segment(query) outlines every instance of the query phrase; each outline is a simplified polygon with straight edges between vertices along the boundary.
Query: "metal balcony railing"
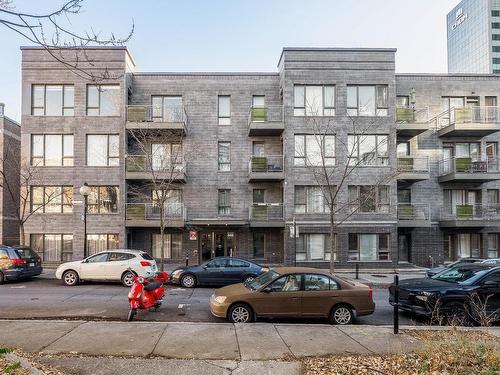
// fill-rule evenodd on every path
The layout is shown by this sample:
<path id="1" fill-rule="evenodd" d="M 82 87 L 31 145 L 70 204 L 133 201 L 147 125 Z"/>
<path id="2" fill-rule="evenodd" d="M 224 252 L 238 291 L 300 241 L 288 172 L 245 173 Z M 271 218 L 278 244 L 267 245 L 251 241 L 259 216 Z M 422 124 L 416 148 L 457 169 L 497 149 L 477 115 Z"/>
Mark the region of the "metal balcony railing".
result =
<path id="1" fill-rule="evenodd" d="M 126 220 L 160 220 L 162 212 L 160 204 L 152 203 L 127 203 L 126 208 Z M 165 203 L 163 206 L 163 217 L 166 221 L 171 220 L 176 220 L 185 219 L 186 215 L 185 209 L 183 203 Z"/>
<path id="2" fill-rule="evenodd" d="M 495 158 L 496 159 L 490 159 L 482 160 L 478 158 L 468 157 L 455 157 L 450 159 L 444 159 L 439 162 L 439 172 L 440 176 L 442 176 L 451 173 L 479 173 L 494 173 L 499 172 L 499 160 Z"/>
<path id="3" fill-rule="evenodd" d="M 270 106 L 251 106 L 249 111 L 248 122 L 249 124 L 259 122 L 284 122 L 284 116 L 283 105 L 272 105 Z"/>
<path id="4" fill-rule="evenodd" d="M 472 220 L 476 219 L 493 220 L 500 220 L 500 204 L 458 204 L 456 205 L 446 205 L 440 208 L 440 220 Z"/>
<path id="5" fill-rule="evenodd" d="M 430 221 L 430 205 L 428 204 L 399 203 L 397 207 L 398 207 L 397 211 L 398 221 L 412 221 L 421 220 Z"/>
<path id="6" fill-rule="evenodd" d="M 283 203 L 255 203 L 250 206 L 249 216 L 250 220 L 260 220 L 264 221 L 275 220 L 283 220 Z"/>
<path id="7" fill-rule="evenodd" d="M 500 107 L 494 106 L 472 106 L 468 107 L 454 107 L 447 110 L 436 116 L 436 125 L 438 129 L 440 129 L 453 124 L 471 124 L 475 123 L 486 124 L 500 124 Z"/>
<path id="8" fill-rule="evenodd" d="M 163 158 L 156 158 L 149 155 L 127 155 L 126 158 L 126 172 L 150 172 L 179 173 L 184 172 L 185 174 L 186 165 L 183 158 L 178 158 L 181 160 L 177 160 L 173 157 L 168 160 Z"/>
<path id="9" fill-rule="evenodd" d="M 429 158 L 426 156 L 419 157 L 409 156 L 402 156 L 397 158 L 397 168 L 398 172 L 407 173 L 412 173 L 410 172 L 419 173 L 424 173 L 429 172 Z"/>
<path id="10" fill-rule="evenodd" d="M 251 156 L 249 164 L 249 171 L 253 173 L 258 172 L 268 172 L 272 173 L 279 172 L 284 172 L 284 155 L 275 155 L 273 156 Z"/>
<path id="11" fill-rule="evenodd" d="M 127 122 L 152 122 L 175 123 L 182 123 L 187 124 L 188 117 L 184 105 L 179 105 L 167 107 L 147 105 L 127 105 Z"/>
<path id="12" fill-rule="evenodd" d="M 429 122 L 430 118 L 430 114 L 429 107 L 414 108 L 406 107 L 396 107 L 396 123 L 425 123 Z"/>

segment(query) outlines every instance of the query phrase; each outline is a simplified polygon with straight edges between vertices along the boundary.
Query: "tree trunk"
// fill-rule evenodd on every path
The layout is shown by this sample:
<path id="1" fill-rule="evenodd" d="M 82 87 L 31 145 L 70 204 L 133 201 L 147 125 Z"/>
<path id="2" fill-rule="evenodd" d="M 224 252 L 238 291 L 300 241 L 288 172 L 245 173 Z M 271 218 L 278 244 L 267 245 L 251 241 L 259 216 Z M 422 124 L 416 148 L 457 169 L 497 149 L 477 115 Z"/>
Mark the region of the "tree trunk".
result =
<path id="1" fill-rule="evenodd" d="M 160 234 L 161 238 L 160 265 L 160 269 L 163 273 L 164 269 L 164 245 L 165 247 L 164 240 L 164 212 L 163 204 L 161 207 L 160 205 Z"/>
<path id="2" fill-rule="evenodd" d="M 25 234 L 24 223 L 20 223 L 19 226 L 19 233 L 20 237 L 19 240 L 19 244 L 23 246 L 25 245 Z"/>
<path id="3" fill-rule="evenodd" d="M 333 211 L 333 208 L 331 208 L 330 219 L 330 273 L 334 274 L 333 273 L 335 269 L 335 256 L 334 258 L 335 248 L 335 219 Z"/>

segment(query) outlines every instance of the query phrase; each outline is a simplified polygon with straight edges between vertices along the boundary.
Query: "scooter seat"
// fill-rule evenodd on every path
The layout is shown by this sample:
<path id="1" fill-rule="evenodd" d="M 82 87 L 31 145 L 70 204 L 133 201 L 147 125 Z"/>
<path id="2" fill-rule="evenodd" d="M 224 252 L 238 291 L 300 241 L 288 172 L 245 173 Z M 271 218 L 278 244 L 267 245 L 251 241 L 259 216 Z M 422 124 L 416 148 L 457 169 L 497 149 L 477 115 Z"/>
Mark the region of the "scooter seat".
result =
<path id="1" fill-rule="evenodd" d="M 160 282 L 152 282 L 150 283 L 145 285 L 144 288 L 145 291 L 152 291 L 160 287 L 163 284 Z"/>

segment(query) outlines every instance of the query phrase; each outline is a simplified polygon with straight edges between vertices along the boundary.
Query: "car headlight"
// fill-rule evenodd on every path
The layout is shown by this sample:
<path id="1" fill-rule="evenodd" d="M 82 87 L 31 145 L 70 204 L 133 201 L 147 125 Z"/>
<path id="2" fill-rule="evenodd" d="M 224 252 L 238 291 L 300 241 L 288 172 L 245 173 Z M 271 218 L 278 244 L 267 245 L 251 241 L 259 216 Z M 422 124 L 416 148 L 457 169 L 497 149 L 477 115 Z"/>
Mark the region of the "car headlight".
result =
<path id="1" fill-rule="evenodd" d="M 177 270 L 172 273 L 172 277 L 179 277 L 182 272 L 182 270 Z"/>
<path id="2" fill-rule="evenodd" d="M 219 304 L 220 304 L 224 303 L 227 298 L 226 296 L 218 296 L 214 298 L 214 301 Z"/>
<path id="3" fill-rule="evenodd" d="M 428 301 L 429 297 L 433 295 L 434 294 L 430 292 L 426 292 L 424 291 L 415 296 L 416 299 L 426 302 Z"/>

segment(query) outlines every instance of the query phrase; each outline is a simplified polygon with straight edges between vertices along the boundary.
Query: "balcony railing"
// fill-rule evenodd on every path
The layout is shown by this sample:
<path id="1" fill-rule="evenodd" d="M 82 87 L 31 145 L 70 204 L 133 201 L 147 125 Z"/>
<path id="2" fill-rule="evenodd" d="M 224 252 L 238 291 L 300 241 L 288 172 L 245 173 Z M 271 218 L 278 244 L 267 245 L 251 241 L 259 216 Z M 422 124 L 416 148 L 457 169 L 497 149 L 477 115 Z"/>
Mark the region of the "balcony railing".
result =
<path id="1" fill-rule="evenodd" d="M 188 118 L 184 105 L 173 106 L 166 108 L 161 106 L 143 105 L 127 105 L 127 122 L 150 122 L 173 123 L 182 123 L 186 126 Z"/>
<path id="2" fill-rule="evenodd" d="M 397 107 L 396 110 L 396 122 L 401 123 L 426 123 L 430 120 L 429 111 L 429 107 L 416 108 L 402 107 Z"/>
<path id="3" fill-rule="evenodd" d="M 160 220 L 162 213 L 161 204 L 151 203 L 127 203 L 126 212 L 126 220 Z M 185 211 L 183 203 L 165 203 L 163 206 L 163 217 L 165 221 L 185 219 Z"/>
<path id="4" fill-rule="evenodd" d="M 249 216 L 250 220 L 259 220 L 263 221 L 276 220 L 283 220 L 283 203 L 255 203 L 250 207 Z"/>
<path id="5" fill-rule="evenodd" d="M 278 173 L 284 171 L 284 155 L 275 155 L 273 156 L 252 156 L 249 163 L 249 171 L 252 173 L 257 173 L 261 172 L 266 173 Z"/>
<path id="6" fill-rule="evenodd" d="M 429 204 L 419 204 L 403 203 L 399 203 L 397 213 L 399 221 L 426 221 L 430 220 L 430 208 Z"/>
<path id="7" fill-rule="evenodd" d="M 492 220 L 500 220 L 500 204 L 461 204 L 459 205 L 447 205 L 440 208 L 440 220 L 473 220 L 477 219 Z"/>
<path id="8" fill-rule="evenodd" d="M 126 158 L 126 172 L 133 172 L 168 173 L 172 172 L 173 174 L 185 172 L 185 164 L 184 160 L 176 160 L 173 158 L 170 160 L 166 160 L 162 158 L 156 158 L 149 155 L 128 155 Z"/>
<path id="9" fill-rule="evenodd" d="M 275 105 L 273 106 L 254 106 L 250 107 L 248 121 L 249 124 L 259 122 L 283 122 L 284 118 L 283 105 Z"/>
<path id="10" fill-rule="evenodd" d="M 429 158 L 425 156 L 423 157 L 403 156 L 397 158 L 397 166 L 398 172 L 405 173 L 425 173 L 429 172 Z"/>
<path id="11" fill-rule="evenodd" d="M 498 159 L 490 159 L 482 160 L 477 158 L 469 157 L 456 157 L 449 159 L 444 159 L 439 162 L 439 172 L 441 176 L 451 173 L 477 174 L 488 173 L 495 173 L 499 172 L 499 163 Z"/>
<path id="12" fill-rule="evenodd" d="M 500 124 L 500 107 L 494 106 L 473 106 L 469 107 L 454 107 L 439 114 L 436 118 L 436 125 L 438 129 L 440 129 L 453 124 L 471 124 L 475 123 L 488 124 Z"/>

